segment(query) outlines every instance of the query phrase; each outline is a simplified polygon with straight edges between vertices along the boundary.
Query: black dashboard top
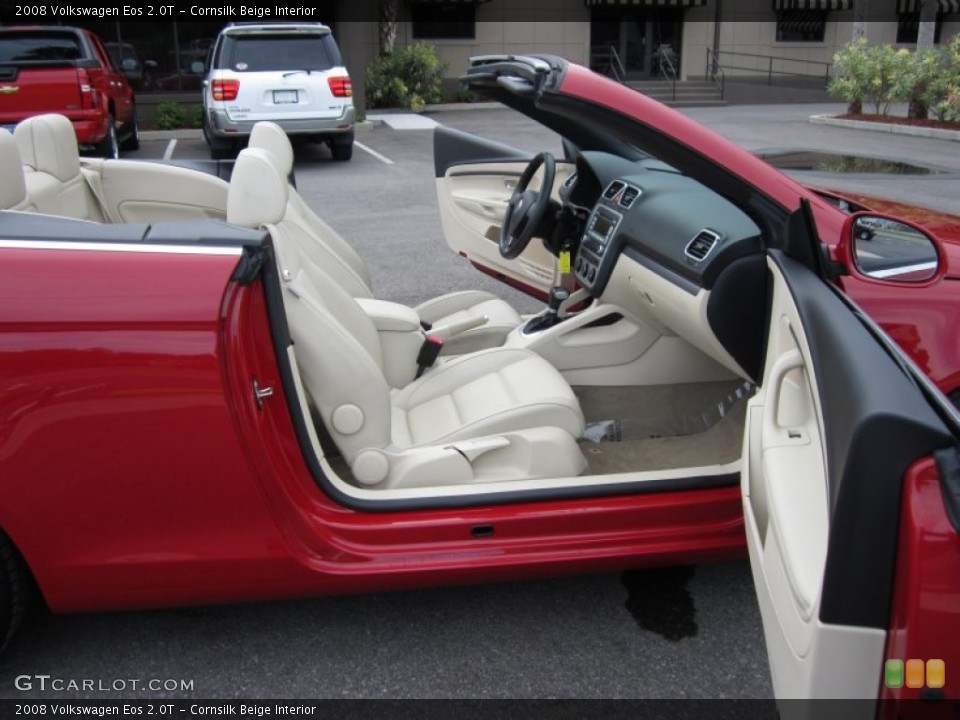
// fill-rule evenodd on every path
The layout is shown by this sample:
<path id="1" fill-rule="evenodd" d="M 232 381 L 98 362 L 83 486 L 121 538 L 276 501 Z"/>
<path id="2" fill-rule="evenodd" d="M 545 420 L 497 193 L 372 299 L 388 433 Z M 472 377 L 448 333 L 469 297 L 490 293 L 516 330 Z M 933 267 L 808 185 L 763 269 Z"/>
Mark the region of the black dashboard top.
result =
<path id="1" fill-rule="evenodd" d="M 619 256 L 622 252 L 695 295 L 700 288 L 710 289 L 724 268 L 736 259 L 762 250 L 760 229 L 752 219 L 731 202 L 694 180 L 682 175 L 660 161 L 648 159 L 633 162 L 602 153 L 582 153 L 577 163 L 577 179 L 566 191 L 567 200 L 574 205 L 592 207 L 574 268 L 579 282 L 596 296 L 602 293 Z"/>

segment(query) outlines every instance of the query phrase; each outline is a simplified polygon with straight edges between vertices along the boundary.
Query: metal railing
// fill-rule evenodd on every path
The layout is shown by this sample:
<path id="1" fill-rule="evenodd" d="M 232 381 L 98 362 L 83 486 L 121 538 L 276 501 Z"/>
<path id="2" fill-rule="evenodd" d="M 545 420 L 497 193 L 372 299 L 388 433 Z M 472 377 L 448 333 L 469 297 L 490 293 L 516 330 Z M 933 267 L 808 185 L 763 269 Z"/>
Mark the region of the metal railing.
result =
<path id="1" fill-rule="evenodd" d="M 720 51 L 714 52 L 708 47 L 707 52 L 707 77 L 711 76 L 711 71 L 715 66 L 728 71 L 734 70 L 744 72 L 762 73 L 767 75 L 767 85 L 772 85 L 774 76 L 803 77 L 819 77 L 819 73 L 802 72 L 783 69 L 785 64 L 791 63 L 809 66 L 821 66 L 825 68 L 823 74 L 824 84 L 829 83 L 832 63 L 770 55 L 729 51 Z M 732 58 L 750 58 L 758 62 L 750 63 L 745 60 L 743 65 L 733 65 L 728 59 L 721 67 L 719 59 L 720 55 Z"/>
<path id="2" fill-rule="evenodd" d="M 624 66 L 615 47 L 611 45 L 591 47 L 591 67 L 604 72 L 620 83 L 625 82 L 627 74 Z"/>
<path id="3" fill-rule="evenodd" d="M 712 48 L 707 48 L 707 64 L 705 72 L 705 76 L 708 81 L 712 81 L 714 85 L 718 87 L 721 101 L 725 99 L 725 84 L 726 80 L 725 71 L 716 54 L 712 50 Z"/>
<path id="4" fill-rule="evenodd" d="M 671 83 L 671 96 L 675 102 L 677 95 L 677 70 L 673 61 L 673 52 L 670 46 L 661 45 L 657 48 L 656 55 L 656 60 L 658 64 L 658 73 Z"/>

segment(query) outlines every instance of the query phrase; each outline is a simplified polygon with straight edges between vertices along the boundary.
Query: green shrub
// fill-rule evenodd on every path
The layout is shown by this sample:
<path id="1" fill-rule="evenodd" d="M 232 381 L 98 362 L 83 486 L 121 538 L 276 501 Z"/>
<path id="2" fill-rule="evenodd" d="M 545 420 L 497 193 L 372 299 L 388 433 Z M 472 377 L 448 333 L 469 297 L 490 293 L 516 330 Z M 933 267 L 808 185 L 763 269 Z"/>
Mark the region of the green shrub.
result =
<path id="1" fill-rule="evenodd" d="M 375 108 L 391 107 L 406 108 L 421 112 L 426 104 L 441 102 L 443 98 L 441 81 L 446 66 L 439 60 L 435 46 L 426 42 L 418 42 L 400 49 L 391 54 L 379 58 L 369 65 L 366 71 L 366 99 L 368 107 Z"/>
<path id="2" fill-rule="evenodd" d="M 886 115 L 891 102 L 906 101 L 910 99 L 916 78 L 912 54 L 906 49 L 895 50 L 891 45 L 870 45 L 864 38 L 848 45 L 834 55 L 834 72 L 829 85 L 829 91 L 849 102 L 865 102 L 873 105 L 875 113 Z"/>
<path id="3" fill-rule="evenodd" d="M 170 130 L 184 128 L 201 128 L 203 109 L 201 104 L 187 104 L 169 101 L 160 103 L 156 106 L 155 123 L 156 128 L 162 130 Z"/>
<path id="4" fill-rule="evenodd" d="M 956 35 L 947 47 L 928 49 L 920 64 L 924 66 L 924 90 L 922 99 L 940 121 L 960 122 L 960 35 Z"/>

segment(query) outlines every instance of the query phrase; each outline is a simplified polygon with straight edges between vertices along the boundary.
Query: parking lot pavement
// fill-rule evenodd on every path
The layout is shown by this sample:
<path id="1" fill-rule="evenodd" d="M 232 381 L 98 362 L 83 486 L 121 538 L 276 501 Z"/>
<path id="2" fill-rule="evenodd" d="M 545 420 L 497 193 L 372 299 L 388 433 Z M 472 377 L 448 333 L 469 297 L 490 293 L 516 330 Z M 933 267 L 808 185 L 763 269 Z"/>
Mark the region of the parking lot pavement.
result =
<path id="1" fill-rule="evenodd" d="M 187 698 L 447 697 L 466 698 L 770 697 L 771 689 L 761 625 L 747 562 L 684 569 L 601 575 L 361 596 L 194 609 L 32 618 L 0 662 L 0 697 Z M 376 128 L 356 134 L 360 143 L 392 163 L 359 149 L 349 163 L 333 162 L 324 146 L 298 147 L 296 170 L 299 192 L 367 259 L 380 297 L 411 303 L 454 289 L 472 287 L 498 292 L 525 311 L 539 310 L 540 304 L 478 273 L 446 249 L 440 228 L 429 131 Z M 952 172 L 929 179 L 823 175 L 825 185 L 859 188 L 958 211 L 956 145 L 916 138 L 895 138 L 859 131 L 809 126 L 804 116 L 822 108 L 791 107 L 695 109 L 687 113 L 751 149 L 790 148 L 846 150 L 948 165 Z M 558 137 L 508 110 L 442 112 L 434 117 L 443 124 L 501 140 L 526 150 L 562 152 Z M 127 689 L 123 692 L 19 693 L 13 678 L 26 673 L 68 678 L 192 680 L 192 690 L 155 693 Z M 202 140 L 184 139 L 173 148 L 173 158 L 208 157 Z M 145 139 L 134 157 L 159 158 L 170 148 L 168 140 Z"/>

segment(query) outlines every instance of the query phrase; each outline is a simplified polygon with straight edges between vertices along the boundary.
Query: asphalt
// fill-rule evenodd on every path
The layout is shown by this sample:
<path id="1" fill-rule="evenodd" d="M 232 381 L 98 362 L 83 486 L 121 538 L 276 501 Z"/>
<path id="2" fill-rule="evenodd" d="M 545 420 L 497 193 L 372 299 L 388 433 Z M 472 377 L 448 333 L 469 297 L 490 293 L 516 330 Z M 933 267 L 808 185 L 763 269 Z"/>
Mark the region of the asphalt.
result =
<path id="1" fill-rule="evenodd" d="M 66 616 L 34 615 L 0 661 L 0 698 L 332 698 L 768 698 L 772 692 L 758 609 L 748 563 L 738 562 L 679 571 L 592 575 L 544 580 L 208 608 Z M 380 297 L 410 303 L 456 288 L 477 287 L 499 292 L 524 310 L 537 310 L 540 304 L 483 276 L 446 249 L 440 229 L 429 130 L 397 130 L 380 124 L 357 132 L 358 141 L 377 155 L 358 148 L 351 163 L 335 163 L 324 146 L 298 147 L 296 173 L 300 193 L 367 258 Z M 843 111 L 841 106 L 788 105 L 691 109 L 684 112 L 751 150 L 805 149 L 879 156 L 944 168 L 941 175 L 908 177 L 792 172 L 805 181 L 897 198 L 960 213 L 960 144 L 946 141 L 879 134 L 809 124 L 808 115 Z M 561 152 L 559 137 L 508 111 L 470 108 L 432 114 L 434 121 L 503 141 L 527 150 Z M 193 682 L 188 690 L 168 691 L 133 690 L 129 682 L 123 691 L 17 691 L 15 677 L 26 674 L 78 680 L 153 679 Z M 206 156 L 203 141 L 184 133 L 172 149 L 174 159 Z M 136 157 L 160 157 L 170 149 L 170 139 L 147 135 Z"/>

